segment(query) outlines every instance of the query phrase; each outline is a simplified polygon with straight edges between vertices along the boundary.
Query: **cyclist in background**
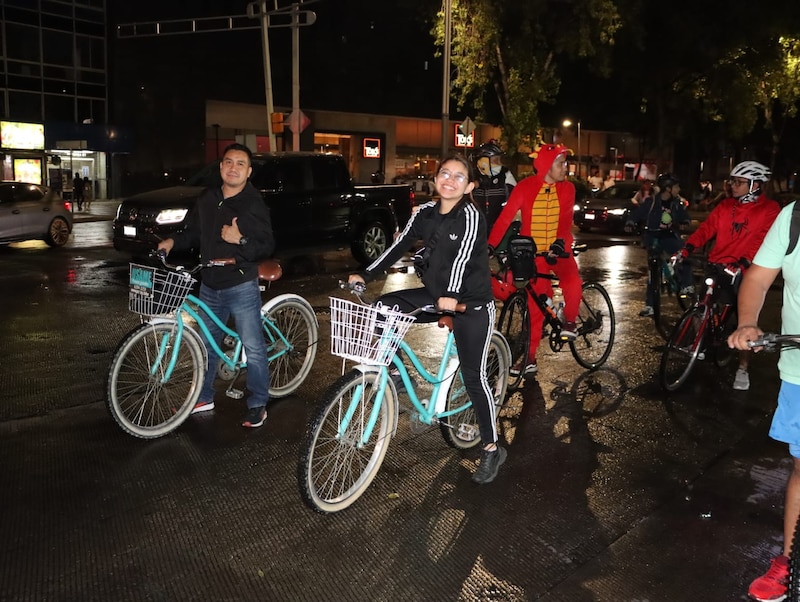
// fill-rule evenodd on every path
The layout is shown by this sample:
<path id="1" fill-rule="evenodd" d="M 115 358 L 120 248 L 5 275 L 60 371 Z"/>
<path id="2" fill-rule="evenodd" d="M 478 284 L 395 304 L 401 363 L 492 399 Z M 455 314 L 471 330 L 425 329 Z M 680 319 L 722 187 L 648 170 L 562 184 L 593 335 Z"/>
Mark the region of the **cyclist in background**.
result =
<path id="1" fill-rule="evenodd" d="M 749 267 L 767 232 L 781 210 L 779 204 L 765 196 L 764 186 L 771 176 L 770 170 L 765 166 L 754 161 L 746 161 L 736 165 L 730 173 L 732 196 L 721 201 L 687 240 L 681 256 L 685 259 L 694 251 L 714 238 L 715 242 L 708 255 L 708 271 L 719 282 L 719 302 L 735 305 L 737 292 L 742 273 Z M 748 370 L 750 350 L 740 350 L 738 367 L 733 384 L 735 390 L 748 390 L 750 385 Z M 740 273 L 734 280 L 723 271 Z"/>
<path id="2" fill-rule="evenodd" d="M 477 205 L 486 212 L 487 220 L 487 231 L 490 231 L 517 182 L 513 175 L 502 163 L 503 152 L 493 139 L 479 147 L 475 156 L 475 164 L 479 173 L 477 183 L 472 192 L 472 196 Z"/>
<path id="3" fill-rule="evenodd" d="M 783 304 L 781 316 L 782 334 L 800 333 L 800 251 L 797 247 L 788 255 L 793 208 L 793 202 L 782 210 L 765 237 L 742 281 L 738 297 L 738 328 L 728 339 L 729 346 L 741 350 L 749 349 L 748 342 L 758 339 L 763 333 L 758 326 L 758 320 L 766 295 L 779 273 L 783 274 Z M 776 602 L 786 597 L 789 573 L 788 557 L 791 552 L 792 539 L 800 511 L 800 350 L 788 347 L 781 351 L 778 366 L 781 382 L 776 410 L 773 417 L 769 434 L 773 439 L 787 443 L 794 466 L 789 475 L 785 497 L 783 537 L 783 554 L 773 559 L 767 572 L 752 582 L 748 590 L 751 597 L 762 602 Z M 734 187 L 739 194 L 746 187 L 743 183 Z"/>
<path id="4" fill-rule="evenodd" d="M 630 215 L 625 227 L 626 231 L 632 232 L 637 224 L 644 224 L 643 247 L 649 252 L 664 252 L 671 256 L 679 252 L 684 247 L 680 232 L 690 225 L 690 218 L 680 196 L 680 182 L 674 174 L 664 173 L 657 177 L 656 184 L 658 191 L 654 194 L 645 198 Z M 682 294 L 690 294 L 694 292 L 692 284 L 691 265 L 675 267 Z M 647 282 L 645 307 L 639 312 L 639 316 L 648 317 L 653 315 L 654 295 L 658 294 L 656 288 L 660 284 Z"/>
<path id="5" fill-rule="evenodd" d="M 466 312 L 453 314 L 453 329 L 463 381 L 475 410 L 483 446 L 479 465 L 472 477 L 473 482 L 484 484 L 493 481 L 508 452 L 498 444 L 493 396 L 488 382 L 485 364 L 495 320 L 495 310 L 487 250 L 485 216 L 469 197 L 476 183 L 472 165 L 463 155 L 454 154 L 442 160 L 434 180 L 439 199 L 424 204 L 413 214 L 403 230 L 390 247 L 361 273 L 349 274 L 349 284 L 371 280 L 399 259 L 421 239 L 426 245 L 419 262 L 423 287 L 396 291 L 382 295 L 378 300 L 384 305 L 393 306 L 406 313 L 423 306 L 433 304 L 440 310 L 454 312 L 459 302 L 467 305 Z M 417 322 L 438 321 L 438 315 L 422 313 Z"/>
<path id="6" fill-rule="evenodd" d="M 513 190 L 504 208 L 491 231 L 488 242 L 492 249 L 498 246 L 519 210 L 522 216 L 520 235 L 533 237 L 537 250 L 550 250 L 549 256 L 536 256 L 536 271 L 544 273 L 552 272 L 558 277 L 565 301 L 563 326 L 561 332 L 562 339 L 573 340 L 577 337 L 576 321 L 582 295 L 582 284 L 577 265 L 571 251 L 573 240 L 572 229 L 575 198 L 575 187 L 567 178 L 567 156 L 573 152 L 562 144 L 546 144 L 531 153 L 536 174 L 523 179 Z M 530 343 L 528 355 L 523 366 L 515 366 L 511 369 L 518 375 L 521 369 L 525 375 L 532 375 L 537 373 L 536 353 L 541 339 L 544 316 L 532 298 L 528 296 L 528 311 L 530 323 Z M 532 284 L 537 295 L 545 294 L 552 296 L 551 281 L 544 279 L 533 279 Z"/>

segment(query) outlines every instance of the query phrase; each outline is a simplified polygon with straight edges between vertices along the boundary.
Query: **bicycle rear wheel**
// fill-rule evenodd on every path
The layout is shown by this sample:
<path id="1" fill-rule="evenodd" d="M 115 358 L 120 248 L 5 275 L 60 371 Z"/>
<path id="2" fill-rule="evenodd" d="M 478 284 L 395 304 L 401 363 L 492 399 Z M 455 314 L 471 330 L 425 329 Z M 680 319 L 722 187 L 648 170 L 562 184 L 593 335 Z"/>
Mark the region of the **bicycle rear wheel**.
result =
<path id="1" fill-rule="evenodd" d="M 269 393 L 271 398 L 285 397 L 297 390 L 309 374 L 315 358 L 318 340 L 318 324 L 312 308 L 305 300 L 298 296 L 288 295 L 284 298 L 278 298 L 276 303 L 267 303 L 262 309 L 264 322 L 264 333 L 268 351 L 270 374 L 270 386 Z M 279 331 L 285 339 L 281 338 L 275 330 Z"/>
<path id="2" fill-rule="evenodd" d="M 675 327 L 662 355 L 659 371 L 660 384 L 666 391 L 674 391 L 684 384 L 692 370 L 700 354 L 705 352 L 706 320 L 705 316 L 706 308 L 699 306 L 692 308 L 686 312 Z"/>
<path id="3" fill-rule="evenodd" d="M 510 358 L 507 345 L 500 334 L 496 332 L 491 337 L 486 360 L 486 372 L 490 390 L 494 402 L 492 410 L 495 421 L 500 408 L 504 404 L 508 385 L 508 372 L 510 365 Z M 470 406 L 463 411 L 440 419 L 440 429 L 445 442 L 456 449 L 471 449 L 481 442 L 477 416 L 474 407 Z M 467 404 L 470 400 L 463 381 L 461 371 L 459 367 L 450 386 L 445 407 L 446 412 L 455 410 Z"/>
<path id="4" fill-rule="evenodd" d="M 582 367 L 592 370 L 602 365 L 607 359 L 611 352 L 615 336 L 615 316 L 609 295 L 599 283 L 591 282 L 584 282 L 582 290 L 582 297 L 577 320 L 577 338 L 569 343 L 570 350 L 576 360 Z"/>
<path id="5" fill-rule="evenodd" d="M 112 361 L 108 378 L 106 404 L 110 413 L 119 426 L 126 432 L 136 437 L 148 439 L 160 437 L 173 431 L 189 416 L 199 396 L 206 368 L 206 358 L 202 341 L 197 333 L 191 329 L 184 327 L 180 347 L 175 351 L 178 324 L 172 320 L 145 324 L 129 333 L 120 345 Z M 175 362 L 169 380 L 164 381 L 164 376 L 174 356 Z"/>
<path id="6" fill-rule="evenodd" d="M 521 290 L 511 295 L 503 304 L 499 317 L 497 329 L 505 338 L 511 351 L 510 360 L 510 367 L 515 373 L 509 371 L 508 388 L 514 391 L 518 388 L 523 378 L 530 344 L 530 325 L 528 317 L 527 294 L 526 290 Z"/>
<path id="7" fill-rule="evenodd" d="M 331 513 L 341 511 L 353 504 L 364 492 L 377 474 L 385 455 L 395 427 L 396 401 L 391 384 L 385 387 L 383 400 L 377 411 L 376 421 L 366 442 L 364 438 L 369 420 L 374 409 L 381 373 L 376 371 L 366 373 L 352 369 L 329 388 L 308 427 L 300 446 L 297 476 L 301 497 L 308 506 L 319 513 Z M 342 422 L 352 404 L 356 404 L 355 411 L 344 429 Z"/>

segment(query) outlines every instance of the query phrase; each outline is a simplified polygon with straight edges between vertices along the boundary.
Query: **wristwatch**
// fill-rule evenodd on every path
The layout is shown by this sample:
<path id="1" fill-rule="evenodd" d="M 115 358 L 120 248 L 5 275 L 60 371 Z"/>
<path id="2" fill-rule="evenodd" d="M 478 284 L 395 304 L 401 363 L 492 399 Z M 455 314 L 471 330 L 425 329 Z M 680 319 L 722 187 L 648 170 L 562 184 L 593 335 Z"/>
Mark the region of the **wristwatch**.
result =
<path id="1" fill-rule="evenodd" d="M 245 246 L 248 242 L 248 241 L 247 237 L 243 236 L 241 236 L 238 243 L 240 247 L 241 246 Z"/>

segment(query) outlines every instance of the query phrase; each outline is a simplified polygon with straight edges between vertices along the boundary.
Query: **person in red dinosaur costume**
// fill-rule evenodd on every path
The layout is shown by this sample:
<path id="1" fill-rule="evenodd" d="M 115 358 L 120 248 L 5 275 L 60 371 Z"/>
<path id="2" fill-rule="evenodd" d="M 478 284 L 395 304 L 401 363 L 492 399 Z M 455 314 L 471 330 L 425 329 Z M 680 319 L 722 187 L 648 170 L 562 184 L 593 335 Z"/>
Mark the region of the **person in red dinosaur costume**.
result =
<path id="1" fill-rule="evenodd" d="M 547 144 L 539 147 L 531 154 L 536 173 L 520 181 L 513 190 L 503 210 L 492 228 L 488 241 L 491 248 L 495 248 L 501 242 L 519 210 L 521 217 L 520 235 L 533 237 L 537 250 L 549 249 L 548 255 L 535 257 L 537 272 L 552 272 L 558 277 L 565 304 L 561 336 L 565 341 L 574 340 L 576 336 L 576 322 L 582 293 L 582 283 L 577 264 L 571 251 L 573 240 L 572 229 L 575 198 L 575 186 L 567 180 L 567 158 L 573 152 L 562 144 Z M 541 337 L 544 315 L 529 296 L 528 305 L 530 320 L 530 343 L 528 355 L 522 366 L 512 366 L 512 373 L 519 374 L 523 369 L 526 376 L 534 375 L 538 371 L 536 353 Z M 551 281 L 544 279 L 531 281 L 537 295 L 552 296 Z"/>

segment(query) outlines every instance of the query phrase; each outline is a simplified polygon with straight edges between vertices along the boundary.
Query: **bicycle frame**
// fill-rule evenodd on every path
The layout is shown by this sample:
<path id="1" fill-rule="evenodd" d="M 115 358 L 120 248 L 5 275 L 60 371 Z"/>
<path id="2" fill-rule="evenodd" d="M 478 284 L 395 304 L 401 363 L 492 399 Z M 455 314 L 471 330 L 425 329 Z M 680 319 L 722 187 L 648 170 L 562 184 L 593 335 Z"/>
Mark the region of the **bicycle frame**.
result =
<path id="1" fill-rule="evenodd" d="M 447 336 L 441 360 L 435 375 L 425 368 L 413 350 L 405 341 L 401 341 L 392 362 L 399 372 L 409 397 L 420 421 L 428 425 L 435 424 L 439 418 L 455 415 L 472 406 L 471 401 L 450 411 L 443 411 L 450 385 L 457 371 L 458 361 L 454 335 L 451 330 Z M 388 366 L 377 366 L 369 364 L 360 364 L 354 367 L 366 373 L 378 369 L 380 373 L 379 388 L 368 421 L 358 445 L 363 446 L 368 442 L 375 426 L 382 406 L 389 377 Z M 414 369 L 425 381 L 433 385 L 431 396 L 433 403 L 426 404 L 417 394 L 408 370 L 400 356 L 401 352 L 408 357 Z M 352 400 L 339 425 L 337 437 L 343 437 L 361 401 L 361 389 Z M 395 430 L 397 425 L 397 420 L 395 420 Z"/>
<path id="2" fill-rule="evenodd" d="M 230 370 L 240 370 L 246 367 L 246 354 L 240 336 L 233 330 L 223 323 L 213 311 L 203 301 L 193 294 L 189 294 L 173 319 L 158 318 L 159 322 L 175 321 L 177 328 L 171 357 L 167 368 L 161 378 L 164 383 L 170 380 L 176 361 L 179 349 L 182 341 L 184 328 L 192 328 L 184 323 L 184 313 L 193 319 L 200 328 L 211 348 Z M 270 340 L 268 347 L 268 361 L 272 361 L 284 353 L 290 345 L 284 334 L 268 319 L 262 313 L 262 322 L 265 332 Z M 203 315 L 207 316 L 222 330 L 223 334 L 234 339 L 234 346 L 233 353 L 229 355 L 223 351 L 221 347 L 211 336 L 210 331 L 203 319 Z M 150 369 L 153 376 L 160 359 L 164 357 L 168 343 L 167 336 L 160 343 L 158 356 Z M 281 350 L 275 353 L 271 353 L 279 341 L 282 345 Z"/>

